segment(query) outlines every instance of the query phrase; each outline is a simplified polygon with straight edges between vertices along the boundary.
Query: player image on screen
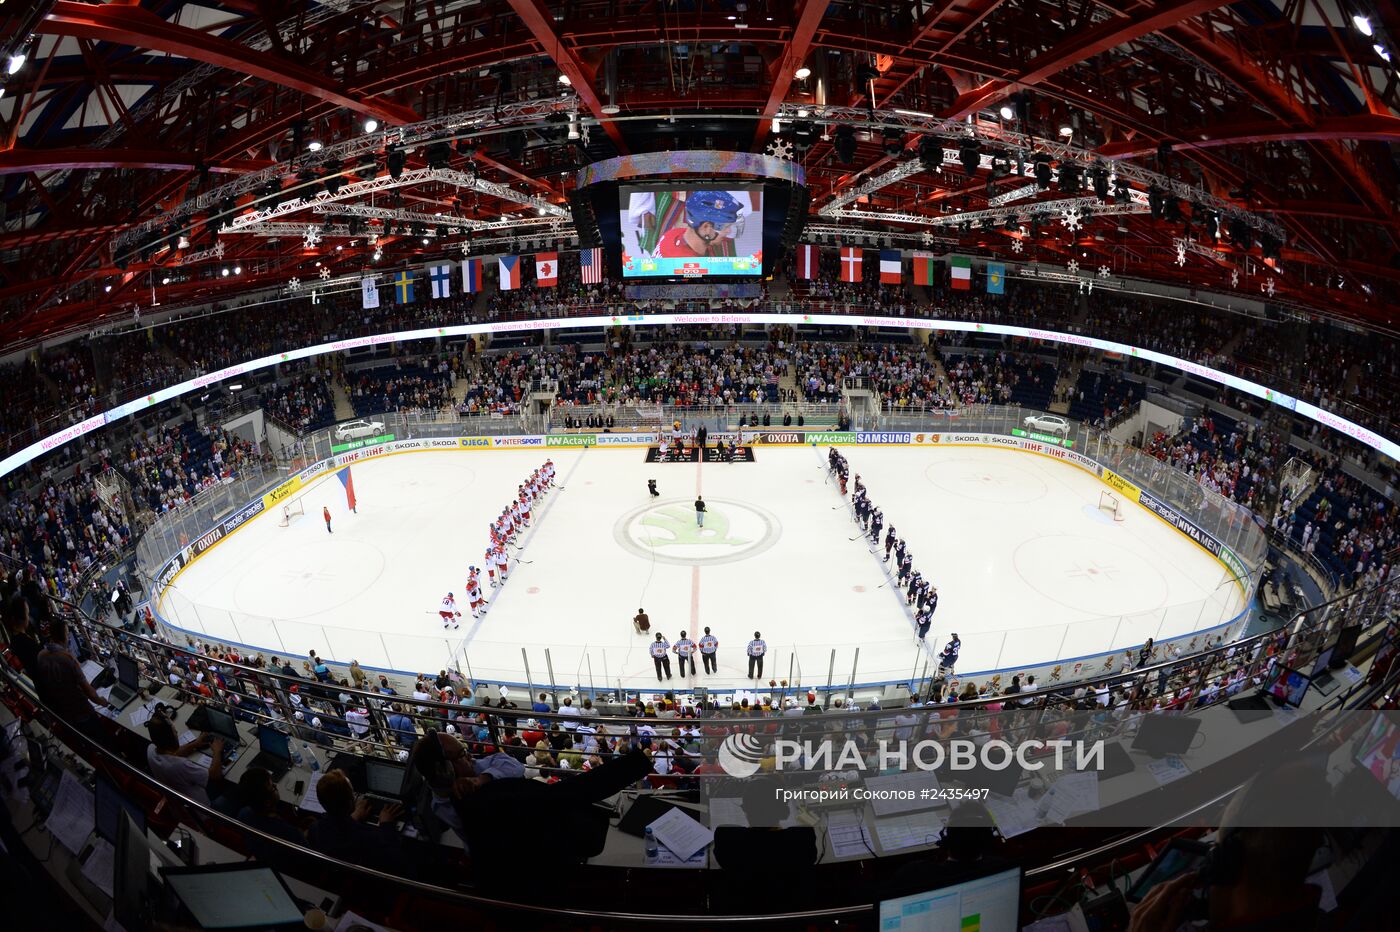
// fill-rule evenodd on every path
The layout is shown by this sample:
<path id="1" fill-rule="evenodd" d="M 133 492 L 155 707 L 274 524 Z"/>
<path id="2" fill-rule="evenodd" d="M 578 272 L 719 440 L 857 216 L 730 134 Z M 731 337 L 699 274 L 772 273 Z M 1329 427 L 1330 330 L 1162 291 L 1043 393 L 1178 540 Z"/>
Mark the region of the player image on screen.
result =
<path id="1" fill-rule="evenodd" d="M 712 275 L 762 275 L 762 255 L 761 190 L 694 189 L 686 190 L 634 190 L 623 193 L 626 200 L 622 217 L 623 277 L 700 277 Z"/>

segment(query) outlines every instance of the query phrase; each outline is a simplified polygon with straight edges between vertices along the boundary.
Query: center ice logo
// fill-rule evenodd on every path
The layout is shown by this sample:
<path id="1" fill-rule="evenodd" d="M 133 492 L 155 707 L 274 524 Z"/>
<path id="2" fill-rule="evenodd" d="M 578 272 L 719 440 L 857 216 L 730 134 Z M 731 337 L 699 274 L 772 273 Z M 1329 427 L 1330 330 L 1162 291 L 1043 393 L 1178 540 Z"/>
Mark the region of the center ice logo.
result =
<path id="1" fill-rule="evenodd" d="M 673 500 L 642 506 L 622 516 L 615 526 L 614 537 L 623 548 L 644 559 L 679 565 L 702 565 L 726 563 L 749 558 L 771 547 L 781 533 L 781 526 L 775 515 L 755 505 L 723 499 L 706 499 L 705 526 L 697 526 L 692 500 Z"/>

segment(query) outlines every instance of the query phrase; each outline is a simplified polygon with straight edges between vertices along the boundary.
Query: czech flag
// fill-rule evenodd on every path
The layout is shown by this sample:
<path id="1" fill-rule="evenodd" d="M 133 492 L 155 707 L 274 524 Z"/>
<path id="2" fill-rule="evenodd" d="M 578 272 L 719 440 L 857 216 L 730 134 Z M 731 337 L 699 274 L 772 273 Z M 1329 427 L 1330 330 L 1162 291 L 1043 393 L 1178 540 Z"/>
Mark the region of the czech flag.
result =
<path id="1" fill-rule="evenodd" d="M 520 256 L 511 255 L 498 257 L 499 285 L 500 290 L 513 290 L 521 287 L 521 279 Z"/>
<path id="2" fill-rule="evenodd" d="M 807 244 L 799 244 L 797 248 L 796 261 L 796 278 L 801 279 L 816 279 L 818 270 L 819 254 L 818 246 Z"/>
<path id="3" fill-rule="evenodd" d="M 337 472 L 337 476 L 344 488 L 346 494 L 347 506 L 351 512 L 355 512 L 356 508 L 356 500 L 350 466 L 347 466 Z"/>

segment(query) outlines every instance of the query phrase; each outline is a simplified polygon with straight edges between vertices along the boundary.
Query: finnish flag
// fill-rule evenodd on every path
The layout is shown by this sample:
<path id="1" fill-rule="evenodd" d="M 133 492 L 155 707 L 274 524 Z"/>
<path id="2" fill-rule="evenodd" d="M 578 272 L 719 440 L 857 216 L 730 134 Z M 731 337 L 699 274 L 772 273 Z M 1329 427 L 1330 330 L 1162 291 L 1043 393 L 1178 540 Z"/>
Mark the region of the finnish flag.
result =
<path id="1" fill-rule="evenodd" d="M 450 263 L 430 264 L 427 268 L 429 279 L 431 283 L 432 295 L 434 299 L 450 297 L 450 284 L 452 267 Z"/>

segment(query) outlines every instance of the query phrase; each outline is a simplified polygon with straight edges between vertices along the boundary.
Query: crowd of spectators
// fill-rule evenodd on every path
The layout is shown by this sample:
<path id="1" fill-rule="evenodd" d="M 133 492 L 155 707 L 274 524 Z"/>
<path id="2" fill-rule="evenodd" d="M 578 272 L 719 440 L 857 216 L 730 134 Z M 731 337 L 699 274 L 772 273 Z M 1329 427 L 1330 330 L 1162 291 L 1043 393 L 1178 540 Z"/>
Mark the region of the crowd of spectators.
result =
<path id="1" fill-rule="evenodd" d="M 343 383 L 352 407 L 359 417 L 393 411 L 405 414 L 436 414 L 453 405 L 453 389 L 460 370 L 445 356 L 430 356 L 420 358 L 398 359 L 388 364 L 343 374 Z"/>

